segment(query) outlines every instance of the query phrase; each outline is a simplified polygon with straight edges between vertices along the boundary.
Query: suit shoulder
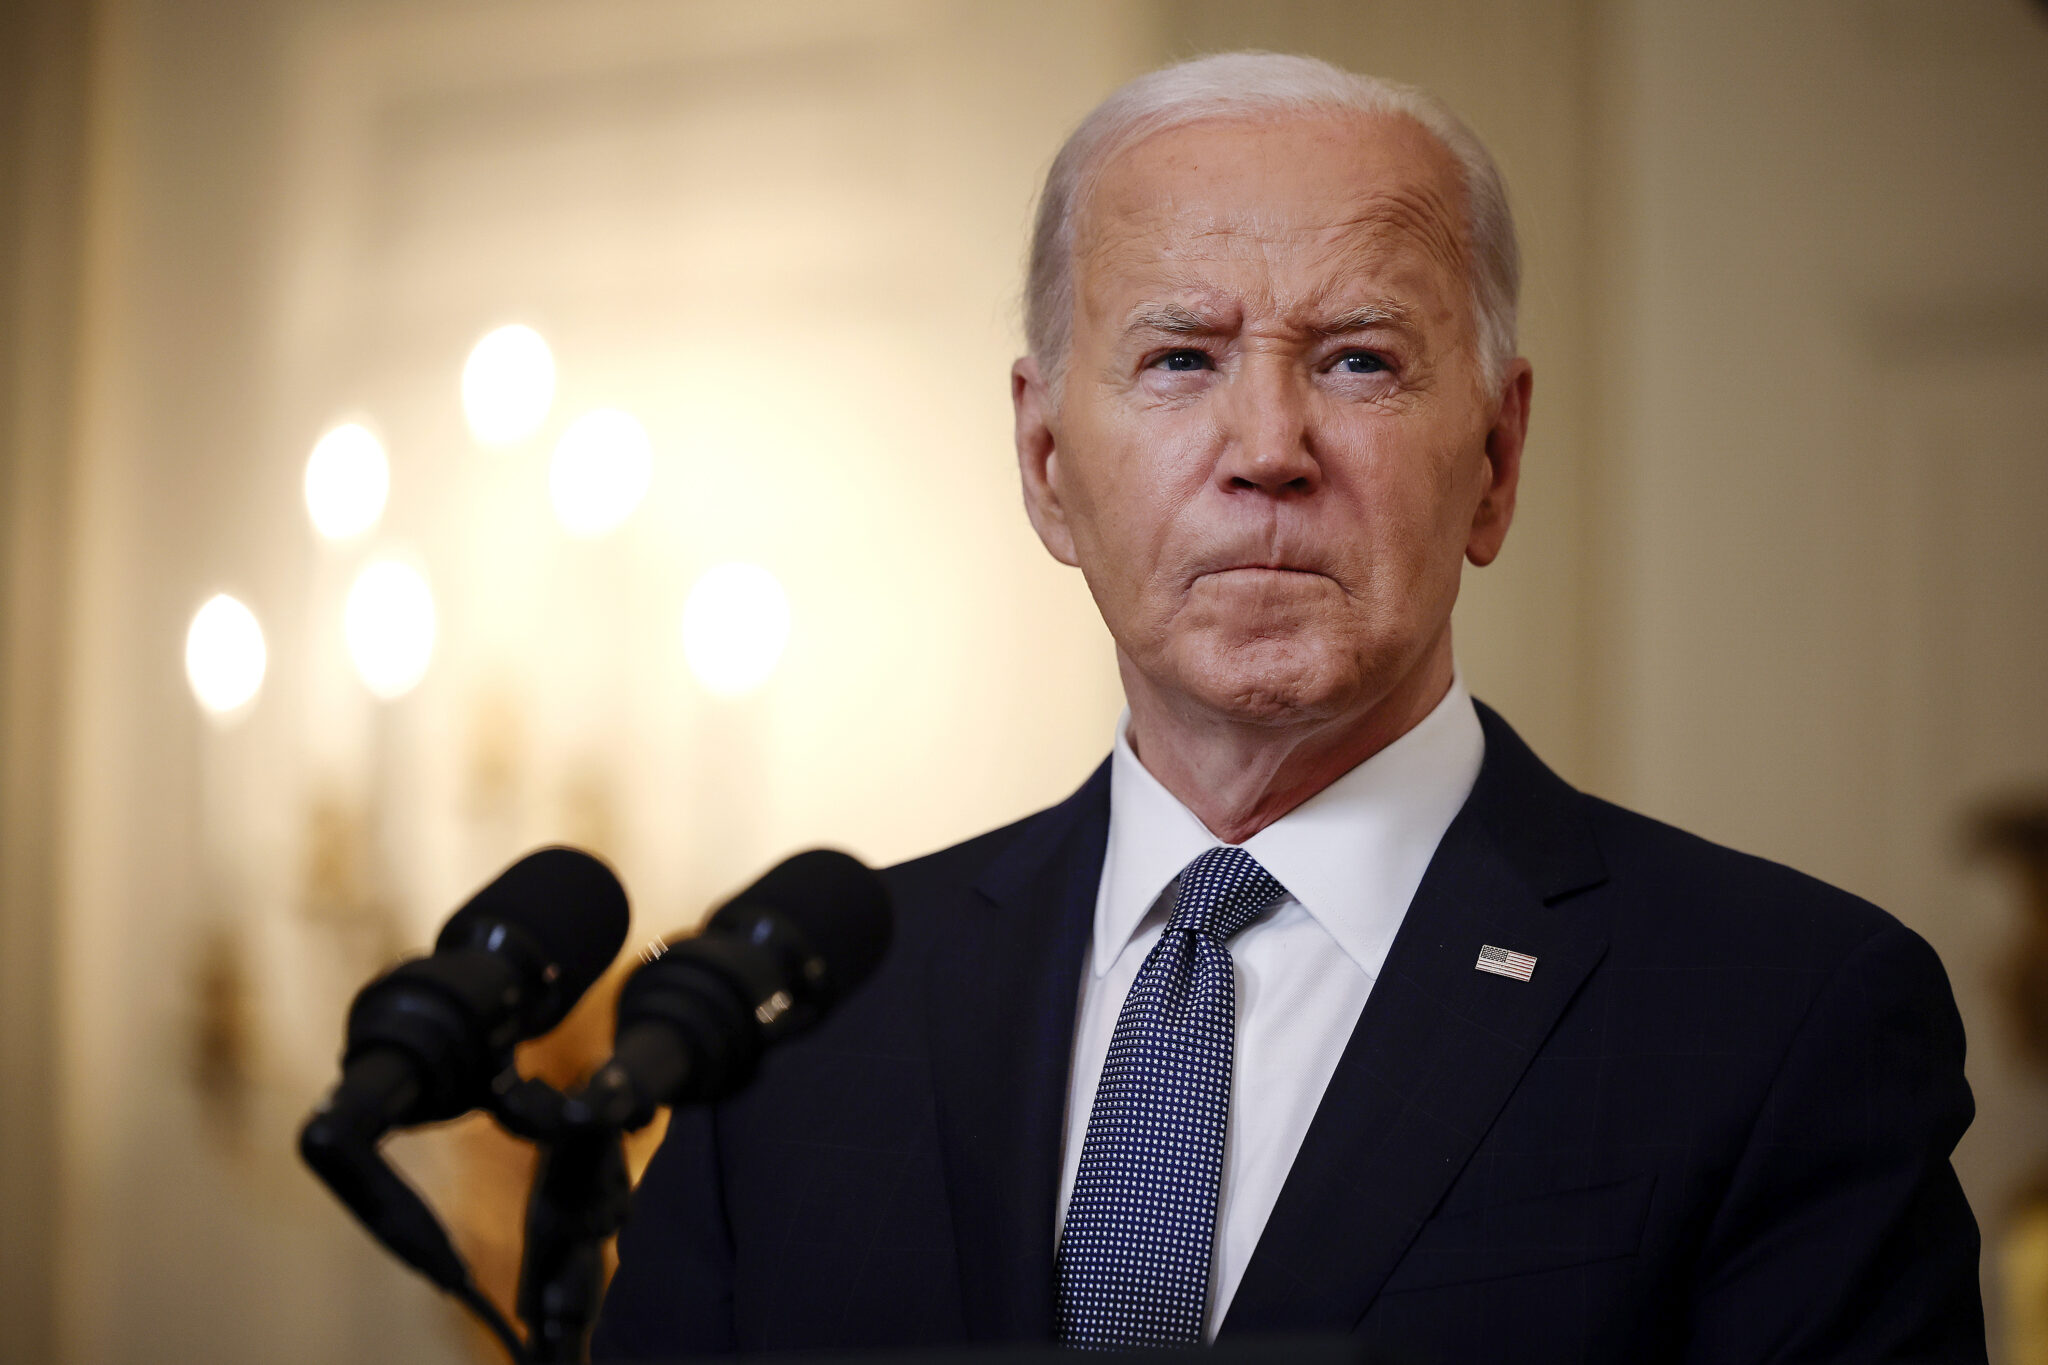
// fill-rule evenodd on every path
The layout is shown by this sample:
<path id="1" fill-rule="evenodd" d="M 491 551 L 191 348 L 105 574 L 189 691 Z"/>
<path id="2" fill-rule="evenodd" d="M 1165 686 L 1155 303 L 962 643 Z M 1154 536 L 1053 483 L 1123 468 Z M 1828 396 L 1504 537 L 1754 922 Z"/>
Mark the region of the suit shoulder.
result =
<path id="1" fill-rule="evenodd" d="M 1610 874 L 1606 893 L 1618 902 L 1617 928 L 1633 927 L 1675 940 L 1696 952 L 1720 951 L 1757 961 L 1809 966 L 1831 965 L 1883 935 L 1896 939 L 1909 952 L 1925 949 L 1924 943 L 1892 914 L 1863 898 L 1786 865 L 1721 845 L 1666 823 L 1591 796 L 1584 796 L 1585 810 Z"/>

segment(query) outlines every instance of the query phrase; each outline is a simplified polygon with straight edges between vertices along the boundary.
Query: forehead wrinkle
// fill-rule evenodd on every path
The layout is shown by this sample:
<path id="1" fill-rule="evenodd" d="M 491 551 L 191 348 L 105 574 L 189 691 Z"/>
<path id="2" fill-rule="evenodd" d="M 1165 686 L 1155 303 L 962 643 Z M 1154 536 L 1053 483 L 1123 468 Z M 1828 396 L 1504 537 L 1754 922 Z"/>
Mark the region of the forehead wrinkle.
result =
<path id="1" fill-rule="evenodd" d="M 1146 314 L 1157 314 L 1158 330 L 1177 333 L 1229 331 L 1242 324 L 1248 304 L 1256 308 L 1270 291 L 1258 288 L 1248 291 L 1220 285 L 1215 277 L 1192 264 L 1187 253 L 1148 236 L 1142 240 L 1126 240 L 1096 254 L 1088 269 L 1077 271 L 1078 292 L 1085 307 L 1096 316 L 1112 322 L 1125 334 L 1141 329 Z M 1115 306 L 1116 295 L 1134 291 L 1138 297 L 1112 319 L 1106 316 Z"/>
<path id="2" fill-rule="evenodd" d="M 1459 283 L 1470 278 L 1461 206 L 1451 201 L 1463 185 L 1426 171 L 1356 186 L 1321 222 L 1299 222 L 1273 206 L 1258 203 L 1217 206 L 1170 191 L 1141 204 L 1092 204 L 1075 244 L 1075 276 L 1086 308 L 1101 320 L 1115 293 L 1140 285 L 1143 300 L 1117 319 L 1129 335 L 1149 306 L 1185 307 L 1201 321 L 1163 313 L 1155 319 L 1169 335 L 1241 329 L 1247 315 L 1285 314 L 1289 328 L 1328 335 L 1372 323 L 1413 326 L 1453 305 L 1426 276 L 1412 274 L 1418 254 Z M 1347 304 L 1356 312 L 1359 284 L 1381 296 L 1369 303 L 1398 304 L 1404 316 L 1320 319 L 1313 316 Z M 1261 277 L 1244 279 L 1248 294 L 1219 281 L 1202 263 L 1261 258 L 1268 264 Z M 1325 276 L 1314 284 L 1298 277 L 1297 266 Z"/>
<path id="3" fill-rule="evenodd" d="M 1404 247 L 1419 246 L 1425 256 L 1458 279 L 1465 278 L 1467 259 L 1462 230 L 1442 212 L 1442 197 L 1426 192 L 1377 192 L 1369 203 L 1336 221 L 1305 226 L 1264 221 L 1255 209 L 1192 222 L 1161 211 L 1144 215 L 1150 222 L 1126 222 L 1138 230 L 1117 234 L 1095 234 L 1087 246 L 1085 276 L 1129 273 L 1154 276 L 1169 290 L 1177 292 L 1214 292 L 1216 282 L 1187 267 L 1204 260 L 1263 258 L 1272 268 L 1276 280 L 1290 267 L 1325 262 L 1346 271 L 1375 272 L 1398 261 Z"/>
<path id="4" fill-rule="evenodd" d="M 1170 196 L 1116 214 L 1126 230 L 1118 234 L 1100 231 L 1108 224 L 1091 221 L 1076 243 L 1076 256 L 1117 256 L 1148 248 L 1161 257 L 1205 254 L 1203 248 L 1220 245 L 1236 253 L 1270 251 L 1273 247 L 1307 245 L 1341 251 L 1354 245 L 1361 234 L 1382 241 L 1391 236 L 1406 236 L 1419 242 L 1439 264 L 1463 271 L 1467 256 L 1461 209 L 1427 178 L 1415 177 L 1403 183 L 1364 190 L 1350 211 L 1323 222 L 1300 223 L 1266 205 L 1253 204 L 1222 210 L 1193 211 Z"/>
<path id="5" fill-rule="evenodd" d="M 1333 245 L 1339 245 L 1342 237 L 1350 237 L 1353 248 L 1375 256 L 1393 253 L 1403 240 L 1417 242 L 1432 260 L 1461 280 L 1468 279 L 1468 256 L 1460 217 L 1432 187 L 1403 186 L 1376 193 L 1357 215 L 1329 229 Z"/>

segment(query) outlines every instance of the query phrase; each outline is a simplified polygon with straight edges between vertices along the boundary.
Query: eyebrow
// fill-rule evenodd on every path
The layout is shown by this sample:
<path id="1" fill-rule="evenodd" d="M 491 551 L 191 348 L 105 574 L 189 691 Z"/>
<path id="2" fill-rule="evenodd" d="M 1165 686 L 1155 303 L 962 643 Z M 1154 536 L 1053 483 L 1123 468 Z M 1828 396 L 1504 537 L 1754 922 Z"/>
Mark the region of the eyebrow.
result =
<path id="1" fill-rule="evenodd" d="M 1408 307 L 1392 300 L 1382 300 L 1350 310 L 1325 323 L 1316 325 L 1312 330 L 1324 336 L 1337 336 L 1385 325 L 1401 327 L 1411 325 L 1412 311 Z"/>
<path id="2" fill-rule="evenodd" d="M 1223 330 L 1217 323 L 1184 306 L 1169 304 L 1144 305 L 1131 316 L 1126 328 L 1127 332 L 1145 330 L 1177 335 L 1199 335 L 1214 334 Z"/>
<path id="3" fill-rule="evenodd" d="M 1226 330 L 1222 324 L 1187 307 L 1173 304 L 1143 305 L 1131 315 L 1125 332 L 1149 331 L 1182 336 L 1214 335 Z M 1327 321 L 1313 325 L 1309 330 L 1324 337 L 1340 336 L 1386 325 L 1402 327 L 1411 325 L 1412 309 L 1393 300 L 1382 300 L 1354 308 Z"/>

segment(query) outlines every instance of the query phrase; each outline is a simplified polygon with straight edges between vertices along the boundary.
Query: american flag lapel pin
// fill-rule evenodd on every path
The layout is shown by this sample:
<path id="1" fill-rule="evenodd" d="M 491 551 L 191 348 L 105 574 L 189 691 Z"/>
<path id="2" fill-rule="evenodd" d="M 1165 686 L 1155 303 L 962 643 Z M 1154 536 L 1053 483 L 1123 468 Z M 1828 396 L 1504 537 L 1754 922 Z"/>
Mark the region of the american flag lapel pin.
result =
<path id="1" fill-rule="evenodd" d="M 1535 956 L 1511 951 L 1488 944 L 1481 947 L 1475 966 L 1477 970 L 1526 982 L 1531 979 L 1537 960 Z"/>

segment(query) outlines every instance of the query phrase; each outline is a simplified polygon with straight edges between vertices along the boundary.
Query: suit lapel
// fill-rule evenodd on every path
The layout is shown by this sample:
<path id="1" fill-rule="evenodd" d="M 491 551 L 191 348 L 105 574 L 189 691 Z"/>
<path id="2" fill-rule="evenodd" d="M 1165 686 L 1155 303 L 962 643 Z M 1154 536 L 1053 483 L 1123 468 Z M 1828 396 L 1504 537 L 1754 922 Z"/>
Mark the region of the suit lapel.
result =
<path id="1" fill-rule="evenodd" d="M 1105 762 L 1072 798 L 1026 823 L 1016 840 L 990 865 L 943 931 L 927 970 L 928 1027 L 943 1159 L 951 1208 L 968 1336 L 978 1340 L 1049 1340 L 1053 1321 L 1053 1234 L 1068 1074 L 1082 960 L 1090 933 L 1107 836 L 1109 765 Z"/>
<path id="2" fill-rule="evenodd" d="M 1598 928 L 1561 901 L 1605 878 L 1596 846 L 1576 804 L 1583 799 L 1543 767 L 1495 714 L 1481 706 L 1488 751 L 1478 783 L 1433 858 L 1325 1094 L 1225 1318 L 1228 1335 L 1353 1330 L 1506 1101 L 1536 1052 L 1606 948 Z M 1488 944 L 1538 958 L 1530 982 L 1475 971 L 1479 949 Z"/>

